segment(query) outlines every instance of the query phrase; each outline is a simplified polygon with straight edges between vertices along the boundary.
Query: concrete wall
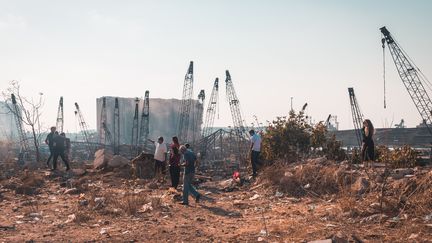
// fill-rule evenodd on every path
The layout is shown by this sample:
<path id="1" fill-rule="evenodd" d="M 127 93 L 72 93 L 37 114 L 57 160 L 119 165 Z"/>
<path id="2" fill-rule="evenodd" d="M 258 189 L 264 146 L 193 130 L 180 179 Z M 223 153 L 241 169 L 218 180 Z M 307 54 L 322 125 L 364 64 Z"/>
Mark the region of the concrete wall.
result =
<path id="1" fill-rule="evenodd" d="M 154 140 L 161 135 L 165 138 L 165 142 L 171 142 L 171 136 L 177 136 L 176 132 L 178 121 L 178 113 L 181 100 L 175 99 L 170 99 L 150 98 L 149 103 L 150 108 L 149 123 L 149 138 Z M 126 98 L 118 97 L 119 102 L 120 120 L 120 144 L 131 144 L 134 112 L 135 108 L 135 98 Z M 114 122 L 114 117 L 115 97 L 105 97 L 106 99 L 107 125 L 113 135 L 114 130 L 113 126 Z M 97 131 L 99 135 L 100 128 L 100 118 L 102 106 L 102 97 L 96 99 L 97 111 Z M 195 117 L 199 114 L 203 114 L 201 106 L 198 106 L 198 101 L 194 100 L 192 107 L 192 113 Z M 195 127 L 196 135 L 197 138 L 201 132 L 202 116 L 198 118 L 198 123 Z M 139 127 L 141 122 L 141 114 L 144 101 L 140 98 L 139 105 Z M 190 121 L 190 131 L 192 131 L 194 127 Z M 181 143 L 186 141 L 180 141 Z"/>

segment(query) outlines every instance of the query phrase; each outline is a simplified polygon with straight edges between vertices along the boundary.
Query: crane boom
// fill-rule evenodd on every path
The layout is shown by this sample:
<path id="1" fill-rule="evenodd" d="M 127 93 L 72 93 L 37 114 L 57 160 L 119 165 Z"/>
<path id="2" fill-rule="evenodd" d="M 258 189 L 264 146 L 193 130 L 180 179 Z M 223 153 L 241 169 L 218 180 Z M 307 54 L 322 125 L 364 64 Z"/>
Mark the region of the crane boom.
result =
<path id="1" fill-rule="evenodd" d="M 363 120 L 363 116 L 362 114 L 355 95 L 354 90 L 353 88 L 348 88 L 349 95 L 351 107 L 353 122 L 358 143 L 359 147 L 361 147 L 362 142 L 361 127 L 362 129 Z"/>
<path id="2" fill-rule="evenodd" d="M 237 97 L 230 74 L 228 70 L 226 70 L 226 93 L 231 112 L 233 121 L 234 128 L 238 135 L 244 135 L 246 131 L 242 117 L 241 113 L 240 104 L 240 103 Z"/>
<path id="3" fill-rule="evenodd" d="M 140 132 L 139 139 L 139 143 L 143 148 L 144 149 L 144 146 L 147 140 L 149 133 L 149 92 L 148 89 L 145 93 L 143 108 L 142 107 L 141 122 L 139 132 Z"/>
<path id="4" fill-rule="evenodd" d="M 23 126 L 23 121 L 21 109 L 19 107 L 17 103 L 16 98 L 14 94 L 11 94 L 12 104 L 13 108 L 13 112 L 15 119 L 15 120 L 19 135 L 20 145 L 21 153 L 23 153 L 23 154 L 29 151 L 29 147 L 28 143 Z"/>
<path id="5" fill-rule="evenodd" d="M 385 44 L 386 42 L 390 52 L 393 60 L 395 64 L 399 75 L 413 102 L 421 116 L 423 121 L 426 125 L 430 133 L 432 134 L 431 128 L 429 127 L 432 122 L 432 102 L 424 86 L 423 85 L 426 81 L 426 79 L 419 69 L 415 65 L 404 51 L 395 40 L 385 26 L 379 29 L 383 36 L 382 42 L 383 44 L 383 48 L 385 48 L 384 42 Z"/>
<path id="6" fill-rule="evenodd" d="M 211 127 L 213 127 L 217 106 L 218 100 L 218 96 L 219 80 L 217 77 L 214 82 L 214 84 L 210 98 L 209 102 L 207 107 L 205 120 L 203 129 L 202 134 L 203 138 L 211 134 Z"/>
<path id="7" fill-rule="evenodd" d="M 81 129 L 85 139 L 89 153 L 89 157 L 93 152 L 92 147 L 90 143 L 90 136 L 89 134 L 87 125 L 85 121 L 82 113 L 78 104 L 78 103 L 75 102 L 75 105 L 76 109 L 75 113 L 78 117 L 79 123 L 79 125 Z"/>
<path id="8" fill-rule="evenodd" d="M 57 118 L 56 123 L 56 128 L 59 133 L 61 133 L 63 132 L 64 122 L 64 117 L 63 102 L 63 98 L 61 95 L 59 102 Z"/>
<path id="9" fill-rule="evenodd" d="M 185 142 L 189 139 L 188 134 L 189 136 L 189 124 L 191 109 L 192 102 L 193 86 L 193 61 L 191 61 L 187 72 L 185 76 L 183 91 L 180 110 L 179 112 L 178 135 L 179 139 Z"/>

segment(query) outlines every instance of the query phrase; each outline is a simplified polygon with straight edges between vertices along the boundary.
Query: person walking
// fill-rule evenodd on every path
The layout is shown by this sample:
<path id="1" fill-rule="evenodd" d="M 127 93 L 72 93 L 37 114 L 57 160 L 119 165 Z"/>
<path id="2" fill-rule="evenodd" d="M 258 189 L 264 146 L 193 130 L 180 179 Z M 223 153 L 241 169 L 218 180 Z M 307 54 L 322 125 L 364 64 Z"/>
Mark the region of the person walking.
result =
<path id="1" fill-rule="evenodd" d="M 53 167 L 52 169 L 53 171 L 57 169 L 57 161 L 59 156 L 60 156 L 64 163 L 66 167 L 66 171 L 69 171 L 70 169 L 69 161 L 67 157 L 65 156 L 66 144 L 66 137 L 64 136 L 58 135 L 54 135 L 53 140 Z"/>
<path id="2" fill-rule="evenodd" d="M 363 165 L 367 166 L 372 161 L 374 161 L 374 142 L 372 138 L 372 137 L 374 133 L 374 127 L 372 123 L 369 119 L 365 119 L 363 122 L 363 127 L 361 131 L 362 133 L 362 148 L 361 152 L 362 160 L 365 164 Z"/>
<path id="3" fill-rule="evenodd" d="M 69 138 L 67 137 L 66 136 L 64 132 L 60 133 L 60 135 L 64 137 L 65 137 L 65 156 L 68 160 L 69 162 L 71 159 L 71 143 Z"/>
<path id="4" fill-rule="evenodd" d="M 255 132 L 253 129 L 249 131 L 250 136 L 251 136 L 250 140 L 251 144 L 250 143 L 251 159 L 251 163 L 253 172 L 252 176 L 255 177 L 257 176 L 257 167 L 259 162 L 259 158 L 261 147 L 261 138 L 259 134 L 255 133 Z"/>
<path id="5" fill-rule="evenodd" d="M 172 143 L 170 146 L 170 151 L 169 166 L 171 181 L 173 189 L 177 189 L 179 183 L 180 175 L 180 161 L 181 157 L 180 152 L 179 150 L 180 146 L 178 139 L 175 135 L 173 138 L 172 136 Z"/>
<path id="6" fill-rule="evenodd" d="M 154 171 L 155 177 L 160 177 L 158 176 L 162 175 L 164 181 L 166 169 L 166 162 L 165 164 L 167 150 L 166 145 L 162 142 L 164 142 L 164 138 L 163 137 L 159 137 L 157 141 L 154 141 L 150 139 L 147 139 L 151 142 L 155 144 L 156 148 L 155 147 L 154 158 Z"/>
<path id="7" fill-rule="evenodd" d="M 196 204 L 197 202 L 198 204 L 201 196 L 200 195 L 192 184 L 194 178 L 195 172 L 195 163 L 197 159 L 196 155 L 194 153 L 191 149 L 187 149 L 186 146 L 182 145 L 181 147 L 180 145 L 180 151 L 184 158 L 185 164 L 184 162 L 185 170 L 184 168 L 183 189 L 183 200 L 182 204 L 185 205 L 189 205 L 188 199 L 189 195 L 189 191 L 195 198 Z"/>
<path id="8" fill-rule="evenodd" d="M 50 154 L 46 162 L 48 169 L 50 166 L 50 161 L 53 157 L 53 138 L 55 134 L 56 130 L 56 126 L 55 128 L 54 126 L 50 128 L 50 132 L 51 131 L 47 136 L 45 140 L 45 145 L 46 143 L 49 147 Z"/>

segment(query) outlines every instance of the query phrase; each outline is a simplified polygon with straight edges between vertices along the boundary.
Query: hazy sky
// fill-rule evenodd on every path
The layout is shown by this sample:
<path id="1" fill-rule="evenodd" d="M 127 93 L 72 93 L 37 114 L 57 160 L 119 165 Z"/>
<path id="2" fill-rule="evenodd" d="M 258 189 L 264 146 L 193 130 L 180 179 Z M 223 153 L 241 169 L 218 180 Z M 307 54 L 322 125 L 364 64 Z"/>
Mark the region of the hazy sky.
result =
<path id="1" fill-rule="evenodd" d="M 426 76 L 432 80 L 432 1 L 281 1 L 226 0 L 212 1 L 199 0 L 191 1 L 110 1 L 106 0 L 94 1 L 36 1 L 0 0 L 0 90 L 6 90 L 10 80 L 20 80 L 23 94 L 36 97 L 42 91 L 46 100 L 43 121 L 47 127 L 55 124 L 59 96 L 63 96 L 65 104 L 65 129 L 73 133 L 76 128 L 73 103 L 78 102 L 91 129 L 96 127 L 96 98 L 102 96 L 143 97 L 145 90 L 150 90 L 150 97 L 169 98 L 181 98 L 184 75 L 191 59 L 195 64 L 194 98 L 201 89 L 205 89 L 208 101 L 215 76 L 221 78 L 219 118 L 214 125 L 232 125 L 232 120 L 225 96 L 225 70 L 229 69 L 248 126 L 256 114 L 261 123 L 288 114 L 291 96 L 295 110 L 300 108 L 306 101 L 309 105 L 306 112 L 316 121 L 323 120 L 330 114 L 337 115 L 342 129 L 353 128 L 347 88 L 354 87 L 363 114 L 374 122 L 376 127 L 389 126 L 403 118 L 410 127 L 416 125 L 422 120 L 397 74 L 389 53 L 386 49 L 387 75 L 387 109 L 383 109 L 383 92 L 381 35 L 379 28 L 385 25 Z"/>

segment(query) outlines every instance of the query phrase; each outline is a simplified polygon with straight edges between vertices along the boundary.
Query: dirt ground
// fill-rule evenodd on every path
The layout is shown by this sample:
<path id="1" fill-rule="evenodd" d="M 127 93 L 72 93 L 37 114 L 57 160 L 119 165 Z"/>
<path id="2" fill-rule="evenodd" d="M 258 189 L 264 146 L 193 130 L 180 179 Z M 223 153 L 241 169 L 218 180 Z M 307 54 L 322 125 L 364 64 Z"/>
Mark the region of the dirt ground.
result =
<path id="1" fill-rule="evenodd" d="M 124 178 L 125 171 L 98 172 L 84 167 L 68 173 L 62 171 L 55 173 L 42 169 L 10 173 L 2 177 L 0 183 L 0 242 L 174 242 L 307 242 L 315 240 L 333 239 L 333 242 L 432 242 L 432 215 L 416 216 L 402 214 L 396 215 L 373 212 L 366 214 L 355 214 L 346 211 L 347 203 L 356 204 L 368 196 L 359 197 L 350 201 L 340 193 L 334 194 L 307 193 L 303 195 L 293 196 L 289 193 L 281 192 L 262 178 L 246 180 L 242 186 L 234 184 L 228 178 L 216 179 L 208 178 L 205 174 L 197 176 L 197 188 L 203 196 L 199 204 L 191 197 L 189 206 L 180 205 L 181 192 L 169 188 L 169 179 L 162 184 L 153 180 Z M 424 210 L 431 212 L 430 208 Z"/>

